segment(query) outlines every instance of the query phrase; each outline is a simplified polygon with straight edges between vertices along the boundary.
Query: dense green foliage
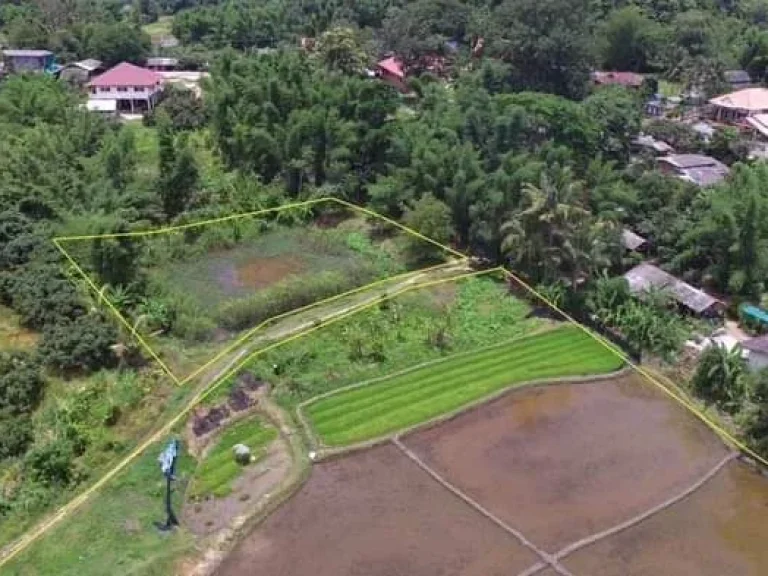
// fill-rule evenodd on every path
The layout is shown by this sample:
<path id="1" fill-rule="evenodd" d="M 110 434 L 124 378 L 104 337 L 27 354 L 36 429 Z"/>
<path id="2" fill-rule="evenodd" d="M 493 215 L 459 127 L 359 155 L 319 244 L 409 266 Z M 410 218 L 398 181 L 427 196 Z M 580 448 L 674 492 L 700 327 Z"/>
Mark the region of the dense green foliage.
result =
<path id="1" fill-rule="evenodd" d="M 598 374 L 618 369 L 622 363 L 615 355 L 577 327 L 568 326 L 466 354 L 460 354 L 357 388 L 341 391 L 309 405 L 306 409 L 309 421 L 324 443 L 332 446 L 355 443 L 398 431 L 450 412 L 507 387 L 538 379 Z"/>

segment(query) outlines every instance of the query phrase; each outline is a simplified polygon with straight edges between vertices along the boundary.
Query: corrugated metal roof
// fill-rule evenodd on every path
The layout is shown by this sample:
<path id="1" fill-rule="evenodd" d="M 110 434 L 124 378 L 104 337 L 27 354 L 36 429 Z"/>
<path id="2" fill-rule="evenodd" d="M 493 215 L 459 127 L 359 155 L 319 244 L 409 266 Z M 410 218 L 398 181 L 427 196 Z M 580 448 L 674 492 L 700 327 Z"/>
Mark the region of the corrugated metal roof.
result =
<path id="1" fill-rule="evenodd" d="M 645 239 L 632 231 L 626 228 L 622 229 L 622 242 L 626 249 L 631 250 L 635 250 L 641 246 L 646 243 L 646 239 Z"/>
<path id="2" fill-rule="evenodd" d="M 676 278 L 670 274 L 651 264 L 643 263 L 628 271 L 624 276 L 628 283 L 631 293 L 638 294 L 652 289 L 667 290 L 678 303 L 697 313 L 701 313 L 719 302 L 716 298 Z"/>
<path id="3" fill-rule="evenodd" d="M 51 56 L 53 53 L 47 50 L 27 49 L 7 49 L 3 50 L 3 54 L 8 57 L 44 57 Z"/>
<path id="4" fill-rule="evenodd" d="M 120 86 L 124 86 L 128 87 L 133 86 L 158 86 L 162 83 L 162 79 L 158 74 L 153 71 L 142 68 L 126 62 L 119 64 L 102 74 L 93 79 L 89 85 L 99 87 Z"/>

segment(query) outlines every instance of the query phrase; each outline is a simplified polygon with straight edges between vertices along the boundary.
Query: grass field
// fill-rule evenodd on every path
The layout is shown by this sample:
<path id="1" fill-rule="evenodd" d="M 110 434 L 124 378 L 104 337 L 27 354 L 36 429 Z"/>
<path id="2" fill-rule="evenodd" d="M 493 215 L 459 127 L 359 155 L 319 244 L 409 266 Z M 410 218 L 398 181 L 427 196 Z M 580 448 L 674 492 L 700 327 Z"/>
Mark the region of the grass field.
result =
<path id="1" fill-rule="evenodd" d="M 173 16 L 160 16 L 156 21 L 142 26 L 142 30 L 152 38 L 170 35 L 173 23 Z"/>
<path id="2" fill-rule="evenodd" d="M 237 444 L 243 444 L 249 447 L 256 462 L 266 454 L 267 446 L 278 436 L 275 428 L 265 425 L 257 416 L 234 424 L 225 431 L 211 452 L 205 458 L 194 475 L 188 496 L 193 499 L 208 496 L 224 497 L 231 493 L 233 482 L 239 477 L 244 467 L 235 461 L 233 455 L 233 447 Z"/>
<path id="3" fill-rule="evenodd" d="M 622 361 L 577 327 L 564 327 L 470 353 L 462 354 L 361 387 L 345 390 L 312 403 L 306 407 L 306 413 L 315 431 L 326 445 L 338 446 L 367 440 L 398 431 L 450 412 L 502 389 L 531 380 L 605 373 L 618 369 Z"/>
<path id="4" fill-rule="evenodd" d="M 34 349 L 39 339 L 39 335 L 31 331 L 26 329 L 20 325 L 18 316 L 9 309 L 0 305 L 0 351 L 24 351 Z"/>

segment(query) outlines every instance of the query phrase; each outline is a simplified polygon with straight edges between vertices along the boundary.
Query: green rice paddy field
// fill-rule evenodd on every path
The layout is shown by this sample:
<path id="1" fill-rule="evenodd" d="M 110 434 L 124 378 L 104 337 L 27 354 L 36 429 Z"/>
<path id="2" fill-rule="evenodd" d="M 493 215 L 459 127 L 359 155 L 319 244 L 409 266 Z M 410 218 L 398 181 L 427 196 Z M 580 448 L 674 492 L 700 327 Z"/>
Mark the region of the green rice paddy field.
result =
<path id="1" fill-rule="evenodd" d="M 606 373 L 620 369 L 622 361 L 578 327 L 568 325 L 465 354 L 459 354 L 359 387 L 343 390 L 310 403 L 304 408 L 310 424 L 326 446 L 340 446 L 368 440 L 396 432 L 451 412 L 503 389 L 534 380 Z"/>

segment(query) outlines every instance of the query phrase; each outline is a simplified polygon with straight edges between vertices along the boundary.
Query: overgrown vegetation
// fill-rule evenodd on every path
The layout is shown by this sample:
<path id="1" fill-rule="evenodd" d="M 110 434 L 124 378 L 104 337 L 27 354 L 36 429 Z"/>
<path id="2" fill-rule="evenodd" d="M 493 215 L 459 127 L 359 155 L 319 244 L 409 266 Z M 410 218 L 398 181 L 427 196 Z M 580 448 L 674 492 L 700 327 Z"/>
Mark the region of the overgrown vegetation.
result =
<path id="1" fill-rule="evenodd" d="M 311 424 L 325 444 L 333 446 L 355 443 L 398 431 L 450 412 L 502 389 L 532 380 L 606 373 L 620 368 L 622 361 L 578 327 L 567 326 L 466 354 L 461 354 L 360 387 L 329 396 L 309 405 L 306 409 Z"/>
<path id="2" fill-rule="evenodd" d="M 276 398 L 286 406 L 294 406 L 297 402 L 340 387 L 391 373 L 409 366 L 457 352 L 471 350 L 528 333 L 544 325 L 545 321 L 527 317 L 531 309 L 524 303 L 505 294 L 503 284 L 497 280 L 479 277 L 409 292 L 341 321 L 259 357 L 247 369 L 274 384 Z"/>

